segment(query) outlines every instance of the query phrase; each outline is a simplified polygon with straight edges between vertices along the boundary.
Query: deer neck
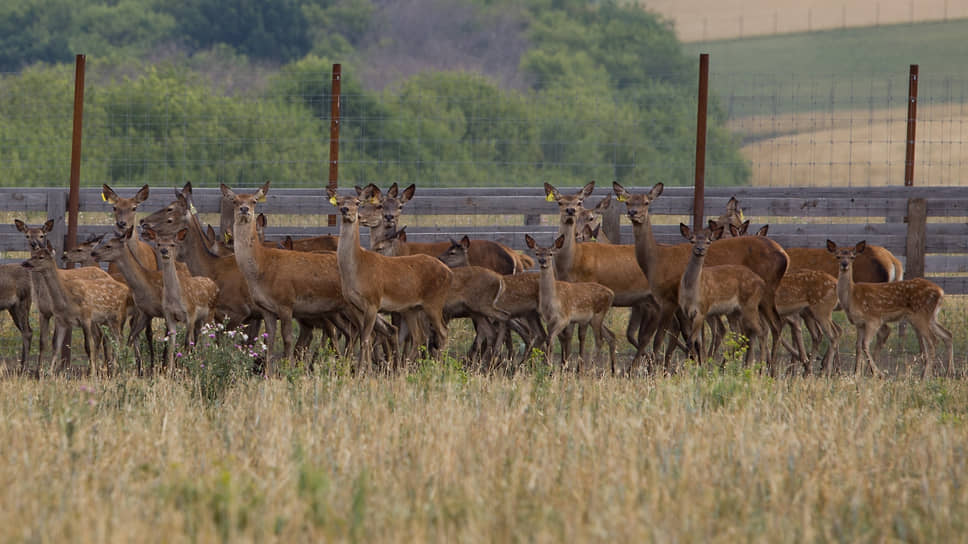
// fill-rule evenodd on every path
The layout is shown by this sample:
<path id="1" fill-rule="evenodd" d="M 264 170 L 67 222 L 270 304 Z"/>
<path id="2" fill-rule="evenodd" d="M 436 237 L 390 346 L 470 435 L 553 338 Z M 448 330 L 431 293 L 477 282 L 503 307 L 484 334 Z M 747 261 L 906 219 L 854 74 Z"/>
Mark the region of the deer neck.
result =
<path id="1" fill-rule="evenodd" d="M 837 296 L 841 306 L 849 316 L 851 309 L 851 296 L 854 290 L 853 267 L 852 262 L 846 271 L 838 266 Z"/>
<path id="2" fill-rule="evenodd" d="M 121 255 L 116 262 L 121 273 L 136 298 L 149 296 L 154 300 L 157 295 L 159 286 L 153 281 L 148 272 L 139 262 L 130 248 L 126 245 L 121 251 Z"/>
<path id="3" fill-rule="evenodd" d="M 695 308 L 698 304 L 702 272 L 705 258 L 705 254 L 699 255 L 693 251 L 688 262 L 680 281 L 679 296 L 680 306 L 686 308 L 691 309 Z"/>
<path id="4" fill-rule="evenodd" d="M 577 220 L 570 223 L 561 220 L 559 227 L 559 235 L 564 235 L 564 242 L 561 248 L 555 256 L 553 261 L 554 269 L 557 279 L 564 281 L 570 281 L 572 268 L 577 259 L 577 254 L 579 250 L 576 235 Z"/>
<path id="5" fill-rule="evenodd" d="M 205 243 L 201 228 L 197 221 L 193 218 L 188 225 L 188 234 L 182 244 L 184 251 L 184 261 L 193 275 L 213 276 L 215 264 L 219 258 L 210 251 Z"/>
<path id="6" fill-rule="evenodd" d="M 557 314 L 557 289 L 554 264 L 552 262 L 552 266 L 540 269 L 539 286 L 539 312 L 546 321 L 549 320 L 549 316 Z"/>
<path id="7" fill-rule="evenodd" d="M 161 260 L 162 264 L 163 296 L 162 305 L 166 312 L 174 310 L 184 311 L 182 287 L 176 271 L 175 260 L 172 258 Z"/>
<path id="8" fill-rule="evenodd" d="M 68 296 L 66 290 L 55 266 L 50 262 L 36 269 L 34 273 L 37 279 L 34 285 L 39 285 L 43 290 L 46 296 L 45 300 L 49 305 L 49 310 L 56 316 L 66 315 L 69 307 Z"/>
<path id="9" fill-rule="evenodd" d="M 657 284 L 658 260 L 657 258 L 658 248 L 651 225 L 651 217 L 647 215 L 642 223 L 637 223 L 633 222 L 633 231 L 635 242 L 635 253 L 638 264 L 643 270 L 650 284 Z"/>
<path id="10" fill-rule="evenodd" d="M 264 269 L 265 253 L 262 245 L 258 240 L 255 217 L 247 223 L 235 223 L 233 229 L 235 258 L 242 273 L 251 286 L 256 284 L 261 277 Z"/>
<path id="11" fill-rule="evenodd" d="M 360 291 L 357 287 L 359 283 L 361 255 L 363 251 L 360 245 L 359 221 L 349 222 L 343 220 L 340 225 L 339 238 L 337 244 L 337 259 L 343 290 L 351 293 Z"/>

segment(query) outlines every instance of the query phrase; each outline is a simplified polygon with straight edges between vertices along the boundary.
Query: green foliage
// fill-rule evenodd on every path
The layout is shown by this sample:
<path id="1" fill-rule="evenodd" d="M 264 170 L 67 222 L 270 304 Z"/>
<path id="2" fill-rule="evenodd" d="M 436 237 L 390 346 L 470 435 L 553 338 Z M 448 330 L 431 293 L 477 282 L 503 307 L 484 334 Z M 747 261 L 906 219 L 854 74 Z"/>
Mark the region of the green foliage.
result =
<path id="1" fill-rule="evenodd" d="M 271 179 L 281 187 L 314 184 L 326 174 L 329 140 L 331 58 L 359 59 L 344 65 L 341 108 L 340 176 L 345 184 L 391 181 L 436 186 L 539 185 L 543 180 L 570 186 L 594 179 L 618 179 L 636 184 L 689 184 L 694 173 L 695 74 L 669 24 L 633 4 L 542 1 L 523 7 L 504 1 L 476 3 L 477 17 L 461 24 L 488 24 L 500 12 L 512 13 L 530 42 L 517 67 L 526 86 L 515 89 L 475 72 L 425 72 L 397 81 L 382 91 L 367 89 L 360 78 L 378 19 L 376 7 L 368 0 L 306 0 L 169 3 L 152 0 L 81 1 L 76 5 L 19 0 L 0 8 L 0 25 L 9 25 L 12 35 L 0 35 L 0 66 L 17 68 L 21 62 L 70 60 L 69 50 L 81 48 L 96 55 L 96 83 L 87 85 L 82 173 L 84 184 L 168 183 L 192 178 L 202 185 Z M 63 184 L 70 145 L 70 72 L 65 68 L 36 66 L 0 81 L 0 125 L 0 162 L 4 178 L 17 185 Z M 710 107 L 706 168 L 708 184 L 736 185 L 747 183 L 751 172 L 725 122 L 724 109 L 714 102 Z M 141 69 L 134 61 L 163 44 L 187 45 L 189 58 Z M 235 82 L 258 68 L 250 58 L 287 63 L 260 84 Z"/>
<path id="2" fill-rule="evenodd" d="M 221 401 L 229 390 L 252 373 L 252 369 L 266 355 L 266 345 L 258 338 L 250 345 L 242 330 L 226 330 L 222 324 L 204 325 L 199 339 L 192 351 L 188 354 L 176 353 L 176 363 L 187 370 L 191 392 L 206 403 L 216 403 Z"/>

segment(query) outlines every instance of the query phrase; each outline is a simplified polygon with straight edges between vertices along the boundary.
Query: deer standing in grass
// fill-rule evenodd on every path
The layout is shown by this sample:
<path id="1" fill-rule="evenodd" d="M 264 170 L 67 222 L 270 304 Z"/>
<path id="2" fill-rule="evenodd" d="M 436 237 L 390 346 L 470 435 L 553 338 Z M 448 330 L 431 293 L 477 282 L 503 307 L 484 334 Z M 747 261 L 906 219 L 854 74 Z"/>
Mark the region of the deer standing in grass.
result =
<path id="1" fill-rule="evenodd" d="M 175 260 L 179 244 L 187 237 L 188 229 L 184 228 L 173 235 L 160 235 L 149 227 L 145 227 L 143 234 L 146 238 L 154 243 L 157 256 L 161 263 L 162 287 L 162 309 L 166 325 L 166 335 L 168 342 L 168 369 L 170 376 L 174 371 L 174 357 L 177 328 L 177 323 L 183 323 L 186 329 L 185 340 L 186 350 L 190 352 L 196 341 L 201 327 L 211 321 L 215 313 L 218 288 L 213 280 L 204 276 L 192 276 L 188 274 L 179 274 L 176 269 Z"/>
<path id="2" fill-rule="evenodd" d="M 649 281 L 636 261 L 635 246 L 599 243 L 578 243 L 578 224 L 583 211 L 583 201 L 591 195 L 596 184 L 593 180 L 575 194 L 565 195 L 548 183 L 544 184 L 546 200 L 557 202 L 559 209 L 559 234 L 565 236 L 564 245 L 555 257 L 555 273 L 560 281 L 595 282 L 610 288 L 614 293 L 613 306 L 631 308 L 626 337 L 632 345 L 637 347 L 647 344 L 655 329 L 652 324 L 658 316 L 658 307 L 652 294 Z M 584 336 L 580 332 L 579 341 Z"/>
<path id="3" fill-rule="evenodd" d="M 63 345 L 68 331 L 76 326 L 83 330 L 85 350 L 88 356 L 91 378 L 97 375 L 96 352 L 92 341 L 95 337 L 95 329 L 105 324 L 115 340 L 120 340 L 122 324 L 127 314 L 128 287 L 104 274 L 103 278 L 95 279 L 71 278 L 65 271 L 57 268 L 53 255 L 53 249 L 48 243 L 47 247 L 32 250 L 30 258 L 22 265 L 31 271 L 35 286 L 41 287 L 48 298 L 56 322 L 54 346 Z M 50 373 L 54 373 L 59 354 L 55 349 L 50 364 Z M 108 361 L 113 362 L 113 351 L 107 343 Z"/>
<path id="4" fill-rule="evenodd" d="M 679 284 L 691 254 L 691 244 L 681 244 L 673 246 L 661 246 L 656 242 L 651 224 L 649 205 L 662 193 L 664 185 L 658 182 L 649 192 L 642 194 L 632 194 L 615 181 L 613 188 L 619 201 L 626 203 L 628 216 L 632 222 L 635 239 L 635 253 L 638 264 L 648 278 L 652 293 L 660 306 L 660 317 L 656 321 L 663 330 L 676 331 L 674 320 L 675 314 L 679 307 Z M 761 314 L 765 316 L 774 340 L 767 359 L 772 367 L 776 347 L 779 342 L 781 321 L 775 307 L 775 294 L 788 265 L 787 255 L 779 245 L 765 237 L 743 237 L 718 240 L 710 246 L 704 263 L 711 266 L 726 264 L 744 265 L 765 281 L 764 295 L 760 302 Z M 666 348 L 664 358 L 667 369 L 670 363 L 671 349 Z M 642 355 L 644 343 L 639 346 L 636 358 Z M 656 349 L 663 336 L 659 335 L 656 339 Z"/>
<path id="5" fill-rule="evenodd" d="M 802 362 L 805 376 L 810 372 L 810 361 L 819 349 L 822 338 L 826 337 L 828 341 L 828 348 L 821 362 L 821 371 L 829 376 L 834 366 L 839 366 L 839 353 L 838 342 L 843 330 L 833 320 L 832 314 L 838 304 L 837 289 L 837 280 L 828 274 L 814 270 L 803 269 L 788 272 L 784 276 L 777 291 L 776 302 L 778 312 L 790 327 L 797 350 L 796 355 Z M 808 356 L 804 345 L 802 332 L 797 317 L 802 318 L 811 336 L 813 350 L 814 354 Z"/>
<path id="6" fill-rule="evenodd" d="M 341 286 L 346 299 L 363 314 L 360 325 L 364 364 L 370 362 L 371 354 L 370 339 L 378 311 L 405 312 L 419 309 L 425 314 L 436 337 L 438 349 L 445 350 L 448 332 L 443 317 L 443 311 L 454 274 L 436 258 L 426 255 L 414 255 L 403 257 L 388 257 L 365 250 L 360 246 L 359 222 L 360 218 L 358 211 L 362 199 L 376 198 L 366 189 L 355 195 L 339 196 L 331 187 L 328 191 L 331 203 L 340 211 L 341 220 L 337 253 Z"/>
<path id="7" fill-rule="evenodd" d="M 30 280 L 33 287 L 33 298 L 38 310 L 39 318 L 38 367 L 44 363 L 46 350 L 49 346 L 55 354 L 60 344 L 51 345 L 57 332 L 53 335 L 50 334 L 50 321 L 54 314 L 54 304 L 46 284 L 39 281 L 41 276 L 30 274 Z M 47 236 L 53 229 L 55 220 L 47 220 L 41 227 L 30 227 L 20 220 L 14 220 L 15 227 L 24 234 L 30 250 L 46 249 L 50 244 Z M 64 279 L 102 279 L 112 277 L 99 268 L 86 267 L 80 269 L 62 270 Z M 96 338 L 89 340 L 97 345 L 100 333 L 97 328 L 94 332 Z M 67 337 L 69 330 L 63 336 Z M 55 321 L 55 330 L 57 325 Z"/>
<path id="8" fill-rule="evenodd" d="M 531 236 L 525 235 L 526 244 L 533 250 L 540 269 L 539 302 L 539 313 L 547 325 L 546 356 L 550 359 L 554 338 L 558 337 L 562 344 L 562 362 L 564 367 L 565 361 L 564 338 L 559 336 L 571 324 L 590 325 L 595 337 L 596 345 L 596 353 L 600 353 L 604 343 L 608 343 L 611 374 L 615 373 L 616 348 L 614 335 L 604 324 L 605 317 L 613 302 L 614 294 L 609 288 L 595 282 L 569 282 L 555 280 L 554 259 L 565 243 L 566 235 L 559 235 L 551 247 L 539 247 Z M 576 373 L 581 371 L 581 356 L 576 367 Z"/>
<path id="9" fill-rule="evenodd" d="M 852 269 L 855 259 L 867 249 L 865 240 L 852 247 L 840 247 L 827 239 L 827 249 L 835 258 L 839 266 L 837 293 L 839 301 L 849 320 L 857 328 L 857 341 L 855 374 L 863 372 L 865 361 L 875 376 L 882 375 L 870 352 L 870 344 L 876 333 L 884 323 L 905 319 L 911 323 L 918 336 L 925 362 L 922 378 L 931 376 L 936 344 L 939 338 L 947 345 L 947 375 L 954 375 L 952 334 L 937 321 L 945 293 L 938 285 L 922 278 L 886 283 L 871 283 L 855 282 Z"/>
<path id="10" fill-rule="evenodd" d="M 494 306 L 508 317 L 498 321 L 499 329 L 497 338 L 504 338 L 509 360 L 513 361 L 516 358 L 508 328 L 517 333 L 525 344 L 524 357 L 528 356 L 536 344 L 544 345 L 545 339 L 545 330 L 538 312 L 538 299 L 540 276 L 538 272 L 525 272 L 518 274 L 500 276 L 501 288 L 494 300 Z M 438 258 L 457 273 L 461 268 L 470 267 L 468 253 L 470 241 L 466 235 L 460 242 L 451 240 L 451 246 Z M 495 348 L 500 348 L 500 342 L 495 338 Z M 452 285 L 457 285 L 459 280 L 455 279 Z"/>
<path id="11" fill-rule="evenodd" d="M 269 187 L 268 181 L 253 194 L 236 193 L 227 186 L 221 185 L 223 200 L 231 201 L 234 211 L 233 225 L 235 258 L 249 289 L 252 299 L 259 309 L 265 323 L 269 350 L 265 369 L 266 375 L 272 375 L 275 358 L 273 348 L 278 331 L 282 336 L 285 358 L 292 359 L 295 352 L 292 335 L 292 319 L 313 321 L 346 312 L 355 323 L 360 319 L 354 309 L 348 305 L 340 285 L 340 271 L 336 255 L 301 252 L 264 247 L 259 241 L 256 230 L 256 206 L 266 198 Z"/>
<path id="12" fill-rule="evenodd" d="M 766 287 L 763 279 L 744 266 L 727 264 L 714 266 L 704 266 L 707 253 L 712 243 L 723 235 L 723 227 L 695 232 L 680 222 L 680 233 L 690 242 L 692 249 L 691 255 L 681 278 L 678 291 L 678 304 L 685 317 L 684 326 L 689 349 L 698 364 L 703 364 L 703 349 L 701 338 L 703 326 L 708 318 L 723 315 L 738 314 L 740 330 L 748 339 L 749 345 L 745 355 L 746 364 L 750 362 L 754 345 L 758 345 L 761 358 L 765 350 L 764 332 L 762 327 L 760 306 Z"/>

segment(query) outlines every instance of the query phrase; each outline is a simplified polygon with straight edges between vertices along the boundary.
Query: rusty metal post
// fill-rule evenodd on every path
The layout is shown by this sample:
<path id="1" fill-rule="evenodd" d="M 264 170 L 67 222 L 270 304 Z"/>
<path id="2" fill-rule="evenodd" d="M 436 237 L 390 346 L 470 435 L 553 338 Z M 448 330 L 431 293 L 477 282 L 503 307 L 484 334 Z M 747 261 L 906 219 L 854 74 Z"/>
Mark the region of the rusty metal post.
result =
<path id="1" fill-rule="evenodd" d="M 904 182 L 905 186 L 913 186 L 914 178 L 915 145 L 916 129 L 918 87 L 919 65 L 913 63 L 910 67 L 909 84 L 908 109 L 906 143 L 905 173 Z"/>
<path id="2" fill-rule="evenodd" d="M 76 65 L 73 116 L 73 125 L 70 170 L 70 184 L 68 204 L 68 217 L 67 238 L 65 247 L 69 249 L 76 247 L 78 222 L 79 202 L 80 167 L 81 153 L 85 75 L 85 68 L 86 56 L 79 53 L 76 57 Z"/>
<path id="3" fill-rule="evenodd" d="M 331 110 L 330 139 L 330 149 L 329 170 L 328 187 L 335 189 L 338 187 L 338 162 L 339 146 L 340 100 L 341 64 L 333 64 L 332 73 Z M 336 216 L 332 214 L 328 216 L 328 226 L 336 226 Z"/>
<path id="4" fill-rule="evenodd" d="M 703 228 L 704 212 L 704 187 L 707 115 L 708 87 L 709 53 L 700 53 L 699 79 L 696 145 L 696 156 L 694 190 L 694 209 L 693 230 L 699 230 Z"/>

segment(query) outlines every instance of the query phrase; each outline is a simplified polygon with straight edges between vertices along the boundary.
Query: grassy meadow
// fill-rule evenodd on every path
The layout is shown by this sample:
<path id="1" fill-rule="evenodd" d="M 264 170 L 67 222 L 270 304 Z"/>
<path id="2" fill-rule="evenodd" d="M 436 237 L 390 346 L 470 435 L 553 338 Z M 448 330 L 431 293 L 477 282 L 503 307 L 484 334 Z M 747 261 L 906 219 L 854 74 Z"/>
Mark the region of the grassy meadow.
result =
<path id="1" fill-rule="evenodd" d="M 961 381 L 876 380 L 847 378 L 774 380 L 751 371 L 706 372 L 692 367 L 672 378 L 631 380 L 550 374 L 539 366 L 511 378 L 469 375 L 447 364 L 425 361 L 406 376 L 352 378 L 332 369 L 310 377 L 242 380 L 206 401 L 192 379 L 0 380 L 1 541 L 537 541 L 954 541 L 963 537 L 968 521 L 968 387 Z"/>

